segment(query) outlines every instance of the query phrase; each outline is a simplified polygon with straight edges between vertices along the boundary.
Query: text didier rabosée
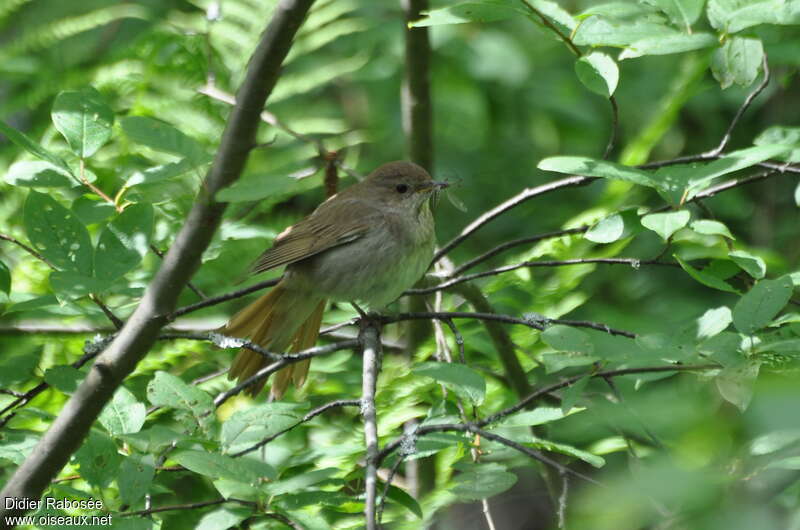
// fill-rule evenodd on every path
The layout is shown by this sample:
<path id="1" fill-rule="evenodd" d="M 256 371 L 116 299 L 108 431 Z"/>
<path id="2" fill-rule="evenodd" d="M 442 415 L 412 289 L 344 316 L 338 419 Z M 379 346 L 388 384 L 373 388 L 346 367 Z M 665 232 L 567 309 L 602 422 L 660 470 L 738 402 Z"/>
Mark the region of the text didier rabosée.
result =
<path id="1" fill-rule="evenodd" d="M 102 500 L 94 499 L 81 499 L 77 500 L 65 499 L 58 499 L 51 497 L 45 497 L 42 499 L 37 499 L 24 497 L 20 498 L 14 497 L 6 497 L 4 500 L 4 508 L 7 510 L 13 509 L 20 510 L 38 510 L 44 507 L 48 509 L 65 510 L 77 509 L 94 510 L 98 510 L 103 508 L 103 504 Z"/>

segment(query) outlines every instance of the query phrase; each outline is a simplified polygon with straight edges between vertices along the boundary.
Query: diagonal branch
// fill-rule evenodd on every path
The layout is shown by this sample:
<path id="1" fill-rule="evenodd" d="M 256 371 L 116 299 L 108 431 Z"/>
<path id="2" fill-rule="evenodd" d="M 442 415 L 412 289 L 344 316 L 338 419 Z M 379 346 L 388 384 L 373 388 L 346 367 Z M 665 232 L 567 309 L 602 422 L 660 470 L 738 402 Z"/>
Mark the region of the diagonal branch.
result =
<path id="1" fill-rule="evenodd" d="M 127 375 L 131 373 L 153 344 L 175 305 L 180 290 L 188 281 L 200 263 L 200 259 L 219 225 L 226 206 L 214 199 L 215 193 L 237 180 L 244 167 L 259 124 L 259 114 L 279 77 L 282 63 L 290 48 L 294 37 L 314 0 L 282 0 L 275 8 L 273 16 L 254 53 L 213 163 L 190 213 L 139 305 L 110 346 L 101 354 L 89 373 L 48 430 L 27 458 L 8 481 L 0 496 L 37 499 L 84 439 L 94 421 Z M 21 514 L 25 510 L 1 506 L 0 517 Z"/>

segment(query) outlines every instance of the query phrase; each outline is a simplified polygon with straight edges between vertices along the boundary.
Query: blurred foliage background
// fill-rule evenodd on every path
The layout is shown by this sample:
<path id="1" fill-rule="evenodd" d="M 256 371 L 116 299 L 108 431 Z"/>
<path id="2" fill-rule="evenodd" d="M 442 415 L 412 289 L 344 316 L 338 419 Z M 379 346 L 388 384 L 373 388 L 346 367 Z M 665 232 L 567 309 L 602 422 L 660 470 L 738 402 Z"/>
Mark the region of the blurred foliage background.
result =
<path id="1" fill-rule="evenodd" d="M 569 476 L 567 493 L 548 491 L 539 465 L 499 444 L 481 440 L 479 463 L 469 455 L 474 438 L 451 434 L 418 440 L 416 464 L 399 466 L 400 488 L 393 489 L 382 518 L 391 528 L 487 528 L 479 500 L 487 497 L 498 528 L 590 528 L 800 528 L 800 393 L 797 386 L 800 345 L 796 296 L 800 253 L 797 174 L 790 170 L 696 203 L 671 203 L 672 210 L 720 226 L 659 217 L 660 233 L 641 218 L 668 203 L 653 187 L 611 177 L 528 201 L 483 227 L 448 255 L 458 265 L 505 241 L 567 228 L 595 226 L 593 235 L 574 234 L 514 248 L 480 265 L 477 270 L 534 260 L 622 257 L 669 262 L 672 266 L 591 264 L 522 269 L 474 281 L 495 312 L 537 321 L 545 317 L 592 321 L 639 334 L 635 340 L 586 329 L 553 327 L 549 337 L 526 326 L 506 326 L 531 388 L 598 370 L 662 365 L 718 363 L 719 368 L 696 374 L 658 373 L 586 380 L 553 394 L 540 416 L 497 424 L 491 430 L 534 448 L 562 454 L 560 461 L 603 483 L 600 487 Z M 44 380 L 50 386 L 4 421 L 0 436 L 0 482 L 5 482 L 61 408 L 85 369 L 68 368 L 114 328 L 88 294 L 98 297 L 122 320 L 130 314 L 161 261 L 155 253 L 120 236 L 129 264 L 122 264 L 98 244 L 122 230 L 165 252 L 183 222 L 219 140 L 230 106 L 206 93 L 235 92 L 275 2 L 255 0 L 83 0 L 7 0 L 0 5 L 0 119 L 62 158 L 66 169 L 30 165 L 36 158 L 0 134 L 0 233 L 50 254 L 30 234 L 38 221 L 28 207 L 51 208 L 89 234 L 88 269 L 56 264 L 61 276 L 15 244 L 0 243 L 0 391 L 0 410 Z M 336 409 L 290 431 L 247 458 L 269 467 L 258 486 L 210 472 L 189 458 L 200 450 L 225 457 L 248 445 L 225 432 L 225 425 L 259 404 L 242 396 L 228 402 L 210 424 L 157 400 L 152 384 L 181 385 L 226 368 L 233 353 L 201 341 L 163 341 L 141 364 L 114 401 L 125 419 L 123 428 L 105 418 L 47 494 L 68 498 L 101 498 L 119 525 L 134 528 L 283 528 L 284 523 L 234 503 L 122 519 L 121 512 L 229 497 L 244 498 L 309 528 L 359 528 L 363 523 L 363 432 L 357 409 Z M 768 58 L 772 79 L 734 128 L 726 153 L 760 145 L 788 145 L 770 158 L 778 165 L 800 161 L 798 70 L 800 63 L 800 5 L 795 1 L 698 0 L 597 2 L 588 1 L 528 2 L 587 52 L 597 47 L 618 65 L 619 135 L 608 160 L 630 166 L 709 151 L 719 144 L 733 117 L 763 76 L 758 40 Z M 401 117 L 404 17 L 400 3 L 362 0 L 319 0 L 302 29 L 266 108 L 284 125 L 263 124 L 243 177 L 219 198 L 230 202 L 225 221 L 191 282 L 197 291 L 213 297 L 265 279 L 247 277 L 248 266 L 283 228 L 311 212 L 325 197 L 320 147 L 340 153 L 342 187 L 384 162 L 407 157 Z M 434 176 L 452 181 L 454 200 L 441 200 L 436 212 L 439 241 L 448 241 L 479 214 L 527 188 L 560 177 L 537 167 L 542 159 L 562 154 L 602 159 L 612 126 L 610 102 L 581 84 L 570 49 L 515 0 L 473 2 L 432 1 L 431 25 Z M 445 389 L 416 366 L 458 346 L 446 328 L 444 344 L 432 336 L 404 356 L 404 328 L 397 323 L 383 330 L 389 344 L 377 392 L 381 442 L 394 441 L 411 421 L 458 421 L 459 384 Z M 360 394 L 360 358 L 347 351 L 313 361 L 309 382 L 279 406 L 265 409 L 249 442 L 301 417 L 311 407 Z M 473 402 L 480 418 L 518 401 L 498 356 L 496 343 L 478 320 L 458 320 L 468 366 L 485 381 L 485 398 Z M 114 111 L 109 141 L 82 160 L 54 125 L 54 104 L 65 90 Z M 251 298 L 240 298 L 181 318 L 174 325 L 183 330 L 213 330 Z M 441 310 L 472 310 L 463 292 L 445 291 Z M 208 397 L 230 387 L 222 376 L 195 385 Z M 349 305 L 338 305 L 326 314 L 326 325 L 355 317 Z M 675 177 L 700 175 L 707 162 L 676 168 Z M 706 34 L 711 41 L 682 48 L 669 43 Z M 763 172 L 752 159 L 732 179 Z M 765 294 L 756 302 L 742 296 L 763 283 Z M 180 305 L 198 302 L 198 292 L 185 289 Z M 749 38 L 739 52 L 724 47 Z M 550 484 L 558 491 L 564 483 L 556 473 Z M 70 176 L 81 172 L 94 190 Z M 599 19 L 609 26 L 588 31 Z"/>

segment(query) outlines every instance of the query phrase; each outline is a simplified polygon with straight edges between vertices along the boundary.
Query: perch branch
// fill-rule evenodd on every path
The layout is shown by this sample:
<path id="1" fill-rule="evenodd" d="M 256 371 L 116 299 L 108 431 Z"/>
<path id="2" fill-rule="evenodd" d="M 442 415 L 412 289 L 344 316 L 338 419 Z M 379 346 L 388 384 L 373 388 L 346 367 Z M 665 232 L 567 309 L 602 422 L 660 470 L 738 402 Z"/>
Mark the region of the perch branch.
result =
<path id="1" fill-rule="evenodd" d="M 365 491 L 365 506 L 364 510 L 367 530 L 376 530 L 377 470 L 379 462 L 376 458 L 378 451 L 378 440 L 375 398 L 377 379 L 380 368 L 380 329 L 378 323 L 367 321 L 361 331 L 359 339 L 361 343 L 363 358 L 361 412 L 364 419 L 364 434 L 366 450 Z"/>

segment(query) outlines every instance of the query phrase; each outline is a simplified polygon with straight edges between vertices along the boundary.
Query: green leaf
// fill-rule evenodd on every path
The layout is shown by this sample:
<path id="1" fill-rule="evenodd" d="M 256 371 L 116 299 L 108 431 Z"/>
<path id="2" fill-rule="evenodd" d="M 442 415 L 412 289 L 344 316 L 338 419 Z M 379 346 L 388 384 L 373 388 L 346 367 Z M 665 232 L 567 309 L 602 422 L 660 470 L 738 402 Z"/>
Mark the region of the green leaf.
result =
<path id="1" fill-rule="evenodd" d="M 416 499 L 398 487 L 391 485 L 388 490 L 387 497 L 404 507 L 419 518 L 423 518 L 423 513 L 422 508 Z"/>
<path id="2" fill-rule="evenodd" d="M 64 393 L 70 395 L 75 392 L 81 382 L 84 378 L 85 374 L 79 370 L 71 366 L 53 366 L 44 372 L 44 380 L 50 385 Z"/>
<path id="3" fill-rule="evenodd" d="M 0 120 L 0 133 L 3 133 L 10 141 L 23 148 L 35 156 L 69 172 L 69 168 L 63 159 L 52 153 L 23 133 L 17 130 Z"/>
<path id="4" fill-rule="evenodd" d="M 585 408 L 575 407 L 565 413 L 561 408 L 541 406 L 529 411 L 523 411 L 509 416 L 502 420 L 501 426 L 531 426 L 544 424 L 559 420 L 573 414 L 586 410 Z"/>
<path id="5" fill-rule="evenodd" d="M 703 340 L 717 335 L 726 329 L 732 323 L 732 314 L 730 309 L 726 305 L 721 307 L 707 310 L 701 317 L 697 319 L 697 332 L 696 336 L 698 340 Z"/>
<path id="6" fill-rule="evenodd" d="M 795 356 L 796 357 L 800 357 L 800 339 L 787 339 L 785 340 L 781 340 L 761 343 L 757 345 L 756 350 L 757 353 L 769 352 Z"/>
<path id="7" fill-rule="evenodd" d="M 244 520 L 254 512 L 252 510 L 244 507 L 222 507 L 205 514 L 195 526 L 195 530 L 224 530 L 236 527 Z"/>
<path id="8" fill-rule="evenodd" d="M 674 256 L 680 265 L 693 279 L 706 286 L 726 292 L 736 293 L 739 292 L 726 282 L 718 277 L 701 270 L 696 269 L 677 256 Z"/>
<path id="9" fill-rule="evenodd" d="M 153 207 L 145 202 L 129 206 L 106 226 L 100 235 L 95 255 L 95 275 L 99 280 L 111 281 L 123 275 L 136 267 L 147 252 L 153 227 Z"/>
<path id="10" fill-rule="evenodd" d="M 172 454 L 171 458 L 184 467 L 194 472 L 214 479 L 219 478 L 252 484 L 256 482 L 263 477 L 276 478 L 277 472 L 265 463 L 243 458 L 235 458 L 211 452 L 192 450 L 186 450 Z"/>
<path id="11" fill-rule="evenodd" d="M 541 170 L 563 173 L 607 178 L 626 181 L 649 187 L 657 187 L 656 183 L 647 172 L 611 162 L 584 157 L 574 156 L 558 156 L 542 159 L 537 166 Z"/>
<path id="12" fill-rule="evenodd" d="M 540 439 L 536 439 L 531 445 L 538 448 L 553 452 L 557 452 L 580 459 L 596 468 L 599 468 L 605 466 L 605 460 L 601 457 L 566 444 L 558 443 L 547 440 Z"/>
<path id="13" fill-rule="evenodd" d="M 93 277 L 70 271 L 53 271 L 49 277 L 49 283 L 54 292 L 62 299 L 77 298 L 84 296 L 91 293 L 99 293 L 104 291 L 111 286 L 111 282 Z"/>
<path id="14" fill-rule="evenodd" d="M 476 371 L 462 364 L 433 362 L 428 362 L 414 366 L 411 371 L 415 374 L 430 377 L 445 385 L 447 387 L 464 396 L 476 405 L 480 405 L 485 397 L 486 385 L 484 377 Z"/>
<path id="15" fill-rule="evenodd" d="M 156 183 L 183 175 L 202 166 L 203 164 L 184 158 L 177 162 L 165 164 L 149 168 L 142 171 L 136 171 L 125 181 L 125 187 L 128 188 L 143 184 L 148 185 Z"/>
<path id="16" fill-rule="evenodd" d="M 580 330 L 573 327 L 562 325 L 554 325 L 549 327 L 541 333 L 541 337 L 544 342 L 553 348 L 560 351 L 573 352 L 587 354 L 592 354 L 594 351 L 594 346 L 588 334 Z"/>
<path id="17" fill-rule="evenodd" d="M 725 224 L 717 221 L 701 219 L 693 221 L 690 225 L 690 228 L 698 234 L 709 235 L 719 235 L 733 240 L 735 239 Z"/>
<path id="18" fill-rule="evenodd" d="M 721 370 L 715 381 L 718 389 L 723 398 L 744 412 L 752 399 L 753 393 L 753 387 L 757 378 L 760 366 L 758 362 L 745 362 L 734 366 L 729 366 Z"/>
<path id="19" fill-rule="evenodd" d="M 448 7 L 423 12 L 424 17 L 409 24 L 410 27 L 422 27 L 465 23 L 472 22 L 489 22 L 506 19 L 513 16 L 518 12 L 505 0 L 485 0 L 481 2 L 464 2 Z"/>
<path id="20" fill-rule="evenodd" d="M 698 19 L 703 10 L 705 0 L 644 0 L 644 2 L 653 6 L 664 12 L 674 24 L 680 26 L 688 28 Z"/>
<path id="21" fill-rule="evenodd" d="M 151 148 L 155 150 L 185 157 L 196 165 L 209 161 L 210 157 L 202 146 L 195 140 L 186 135 L 168 123 L 152 118 L 141 116 L 131 116 L 121 119 L 121 126 L 126 135 L 133 141 Z"/>
<path id="22" fill-rule="evenodd" d="M 223 446 L 227 451 L 234 452 L 254 444 L 263 439 L 278 433 L 292 426 L 301 421 L 307 409 L 306 405 L 283 402 L 273 402 L 247 408 L 236 412 L 222 424 L 221 439 Z"/>
<path id="23" fill-rule="evenodd" d="M 504 465 L 496 463 L 462 463 L 457 466 L 462 471 L 455 478 L 451 491 L 460 501 L 473 500 L 479 500 L 492 497 L 509 489 L 517 482 L 517 476 L 507 471 Z"/>
<path id="24" fill-rule="evenodd" d="M 206 430 L 212 420 L 214 408 L 211 396 L 197 387 L 189 385 L 177 377 L 159 370 L 147 385 L 147 399 L 154 405 L 171 407 L 176 409 L 188 411 L 196 424 Z"/>
<path id="25" fill-rule="evenodd" d="M 88 232 L 77 216 L 49 196 L 31 190 L 25 203 L 23 219 L 27 234 L 34 248 L 57 267 L 64 270 L 70 270 L 91 277 L 92 269 L 93 252 Z"/>
<path id="26" fill-rule="evenodd" d="M 554 1 L 544 0 L 528 0 L 538 12 L 543 14 L 548 18 L 561 25 L 572 33 L 577 26 L 577 20 L 567 11 Z M 526 16 L 538 24 L 542 25 L 541 20 L 535 15 L 526 10 L 523 10 Z"/>
<path id="27" fill-rule="evenodd" d="M 642 225 L 647 228 L 654 231 L 666 241 L 678 230 L 686 226 L 690 219 L 691 215 L 689 211 L 685 210 L 681 210 L 673 212 L 657 213 L 645 215 L 641 220 Z"/>
<path id="28" fill-rule="evenodd" d="M 575 71 L 580 81 L 591 91 L 599 95 L 606 97 L 610 97 L 615 91 L 619 78 L 619 70 L 616 63 L 612 58 L 605 54 L 600 52 L 593 52 L 579 58 L 575 64 Z"/>
<path id="29" fill-rule="evenodd" d="M 643 38 L 632 43 L 621 52 L 618 58 L 620 61 L 631 58 L 635 58 L 647 55 L 662 55 L 682 53 L 714 46 L 718 45 L 718 40 L 716 36 L 709 33 L 699 33 L 689 34 L 679 33 L 672 35 L 665 35 Z"/>
<path id="30" fill-rule="evenodd" d="M 714 76 L 720 84 L 721 88 L 725 89 L 734 84 L 746 87 L 754 82 L 762 65 L 764 54 L 763 46 L 760 39 L 754 38 L 733 37 L 725 42 L 722 47 L 715 51 L 712 57 L 711 68 Z"/>
<path id="31" fill-rule="evenodd" d="M 85 196 L 81 196 L 72 203 L 71 209 L 84 224 L 88 226 L 105 220 L 112 216 L 116 211 L 115 206 L 103 200 L 93 200 Z"/>
<path id="32" fill-rule="evenodd" d="M 80 158 L 88 158 L 98 151 L 111 137 L 114 114 L 112 110 L 106 103 L 98 91 L 92 87 L 87 87 L 77 91 L 65 91 L 58 94 L 55 99 L 52 111 L 52 120 L 57 130 L 64 136 L 73 152 Z"/>
<path id="33" fill-rule="evenodd" d="M 117 477 L 117 481 L 120 499 L 123 504 L 134 505 L 142 499 L 148 491 L 155 475 L 155 467 L 151 456 L 144 457 L 132 456 L 127 456 L 120 467 Z"/>
<path id="34" fill-rule="evenodd" d="M 0 291 L 10 295 L 11 287 L 11 273 L 9 269 L 6 264 L 2 261 L 0 261 Z"/>
<path id="35" fill-rule="evenodd" d="M 0 460 L 5 459 L 17 465 L 21 465 L 35 447 L 39 440 L 39 435 L 28 432 L 15 430 L 5 427 L 0 438 Z"/>
<path id="36" fill-rule="evenodd" d="M 117 470 L 121 463 L 122 459 L 114 442 L 107 435 L 92 431 L 75 454 L 75 459 L 79 466 L 80 475 L 91 485 L 99 487 L 106 487 L 117 475 Z"/>
<path id="37" fill-rule="evenodd" d="M 336 474 L 340 473 L 340 470 L 336 468 L 325 468 L 301 473 L 289 478 L 283 479 L 267 484 L 264 488 L 267 493 L 271 495 L 279 495 L 287 493 L 292 493 L 327 480 Z"/>
<path id="38" fill-rule="evenodd" d="M 34 369 L 38 366 L 41 353 L 40 349 L 23 353 L 19 353 L 12 350 L 6 350 L 3 355 L 0 355 L 0 388 L 7 388 L 13 384 L 26 381 L 32 376 Z"/>
<path id="39" fill-rule="evenodd" d="M 575 408 L 575 405 L 581 396 L 583 391 L 591 378 L 588 374 L 577 380 L 565 388 L 562 393 L 561 410 L 565 415 Z"/>
<path id="40" fill-rule="evenodd" d="M 289 177 L 284 174 L 268 174 L 270 175 L 249 176 L 216 193 L 215 199 L 224 202 L 249 202 L 268 198 L 272 203 L 308 190 L 319 185 L 314 179 L 297 179 Z"/>
<path id="41" fill-rule="evenodd" d="M 729 33 L 734 33 L 753 26 L 766 23 L 773 24 L 800 24 L 800 8 L 796 1 L 775 0 L 708 0 L 707 15 L 710 23 L 715 29 Z"/>
<path id="42" fill-rule="evenodd" d="M 746 272 L 755 279 L 760 279 L 764 277 L 766 273 L 766 265 L 763 259 L 746 251 L 740 250 L 730 251 L 728 254 L 730 258 Z"/>
<path id="43" fill-rule="evenodd" d="M 589 16 L 578 26 L 573 38 L 574 44 L 579 45 L 624 47 L 646 38 L 673 35 L 677 33 L 674 29 L 660 23 L 642 17 L 627 21 L 609 18 L 604 16 Z"/>
<path id="44" fill-rule="evenodd" d="M 611 243 L 618 240 L 623 236 L 625 229 L 624 221 L 622 215 L 618 214 L 614 214 L 600 220 L 594 225 L 584 234 L 584 238 L 593 242 L 602 244 Z"/>
<path id="45" fill-rule="evenodd" d="M 34 161 L 22 161 L 14 163 L 8 170 L 4 178 L 8 185 L 30 187 L 67 187 L 72 186 L 75 182 L 69 172 L 62 168 L 44 160 L 36 160 Z"/>
<path id="46" fill-rule="evenodd" d="M 788 275 L 772 280 L 761 280 L 753 288 L 740 298 L 733 310 L 733 322 L 736 328 L 742 333 L 750 335 L 769 324 L 772 320 L 787 304 L 792 294 L 794 286 L 791 279 Z"/>
<path id="47" fill-rule="evenodd" d="M 754 141 L 754 145 L 764 145 L 775 144 L 790 145 L 794 147 L 790 152 L 780 158 L 785 161 L 795 163 L 800 161 L 800 127 L 771 126 L 758 135 Z M 797 204 L 800 205 L 800 200 Z"/>
<path id="48" fill-rule="evenodd" d="M 137 401 L 134 395 L 124 387 L 120 387 L 115 393 L 111 402 L 106 405 L 98 418 L 98 420 L 109 433 L 115 437 L 122 434 L 133 433 L 139 432 L 144 424 L 146 416 L 146 409 L 144 404 Z"/>

